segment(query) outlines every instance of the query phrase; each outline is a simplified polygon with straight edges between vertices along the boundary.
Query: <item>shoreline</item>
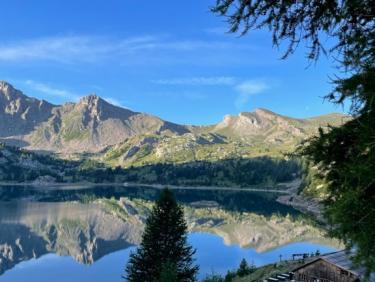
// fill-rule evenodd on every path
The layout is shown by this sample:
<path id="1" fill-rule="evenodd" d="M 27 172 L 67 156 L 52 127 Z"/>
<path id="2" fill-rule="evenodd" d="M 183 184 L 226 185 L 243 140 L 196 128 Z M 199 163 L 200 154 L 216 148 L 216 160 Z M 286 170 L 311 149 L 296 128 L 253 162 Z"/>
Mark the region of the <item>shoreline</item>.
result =
<path id="1" fill-rule="evenodd" d="M 298 187 L 294 186 L 289 189 L 288 194 L 278 196 L 276 200 L 278 202 L 285 205 L 290 206 L 299 211 L 305 214 L 310 215 L 317 219 L 320 223 L 326 223 L 325 219 L 324 219 L 322 211 L 323 211 L 323 207 L 321 203 L 316 199 L 304 196 L 303 194 L 298 194 Z"/>
<path id="2" fill-rule="evenodd" d="M 26 186 L 38 188 L 46 188 L 48 189 L 61 187 L 82 188 L 86 188 L 98 186 L 118 186 L 131 188 L 135 186 L 152 188 L 157 189 L 163 189 L 167 187 L 172 190 L 206 190 L 229 191 L 239 191 L 260 192 L 264 192 L 286 194 L 290 195 L 291 189 L 300 183 L 299 179 L 293 181 L 284 183 L 278 183 L 273 187 L 269 189 L 265 188 L 256 188 L 260 186 L 237 187 L 239 186 L 187 186 L 173 185 L 154 183 L 156 184 L 136 183 L 130 183 L 132 182 L 124 183 L 95 183 L 87 182 L 65 183 L 58 183 L 53 182 L 49 183 L 36 183 L 28 182 L 22 183 L 0 182 L 0 187 L 9 186 L 17 186 L 22 187 Z M 275 189 L 274 187 L 282 187 L 280 186 L 284 186 L 284 189 Z"/>

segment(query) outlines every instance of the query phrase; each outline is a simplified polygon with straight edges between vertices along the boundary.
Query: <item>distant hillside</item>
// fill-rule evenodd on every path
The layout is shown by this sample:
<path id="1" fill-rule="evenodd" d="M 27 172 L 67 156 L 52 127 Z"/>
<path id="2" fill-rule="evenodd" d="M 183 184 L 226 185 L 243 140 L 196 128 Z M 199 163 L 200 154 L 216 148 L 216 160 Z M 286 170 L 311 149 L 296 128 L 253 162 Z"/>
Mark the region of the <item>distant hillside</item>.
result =
<path id="1" fill-rule="evenodd" d="M 74 171 L 78 169 L 80 163 L 75 161 L 62 160 L 54 158 L 48 155 L 44 155 L 38 154 L 14 147 L 7 146 L 0 143 L 0 182 L 30 182 L 38 180 L 43 182 L 54 181 L 64 181 L 66 175 L 69 175 L 71 171 Z"/>
<path id="2" fill-rule="evenodd" d="M 63 182 L 68 183 L 79 182 L 102 183 L 133 183 L 190 186 L 215 186 L 238 187 L 261 186 L 267 189 L 282 189 L 286 187 L 276 185 L 279 183 L 292 181 L 300 175 L 300 164 L 296 161 L 265 157 L 246 159 L 230 159 L 219 161 L 197 161 L 180 164 L 155 164 L 128 168 L 114 167 L 89 159 L 81 159 L 77 161 L 59 159 L 49 155 L 42 155 L 21 149 L 0 144 L 0 182 L 32 183 L 36 185 L 52 185 L 56 182 Z"/>
<path id="3" fill-rule="evenodd" d="M 327 124 L 336 125 L 341 124 L 345 118 L 345 116 L 341 114 L 332 114 L 306 119 L 298 119 L 280 115 L 265 109 L 257 109 L 253 112 L 243 112 L 236 116 L 226 115 L 222 121 L 216 125 L 213 131 L 228 136 L 238 136 L 247 139 L 262 139 L 267 142 L 274 143 L 288 142 L 295 138 L 303 138 L 310 134 L 315 133 L 319 126 L 327 126 Z"/>
<path id="4" fill-rule="evenodd" d="M 237 116 L 225 116 L 223 121 L 214 126 L 200 127 L 191 127 L 189 133 L 177 135 L 139 135 L 129 138 L 118 144 L 109 147 L 101 153 L 98 159 L 112 165 L 131 166 L 139 166 L 156 163 L 181 163 L 195 161 L 213 161 L 237 158 L 252 158 L 262 156 L 281 157 L 286 153 L 293 151 L 296 145 L 306 138 L 317 133 L 319 127 L 337 126 L 345 122 L 349 117 L 339 114 L 331 114 L 323 116 L 305 119 L 296 119 L 282 116 L 264 109 L 257 109 L 253 112 L 241 113 Z"/>

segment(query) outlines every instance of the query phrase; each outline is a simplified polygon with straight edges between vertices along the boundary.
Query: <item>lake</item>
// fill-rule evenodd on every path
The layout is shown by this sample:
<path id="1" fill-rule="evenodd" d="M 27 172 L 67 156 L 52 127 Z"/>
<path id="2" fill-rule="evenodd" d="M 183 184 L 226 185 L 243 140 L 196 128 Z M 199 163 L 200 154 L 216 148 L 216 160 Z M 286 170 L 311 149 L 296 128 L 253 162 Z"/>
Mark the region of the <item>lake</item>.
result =
<path id="1" fill-rule="evenodd" d="M 130 253 L 140 241 L 146 217 L 161 190 L 148 187 L 103 186 L 81 187 L 67 186 L 59 187 L 0 186 L 0 281 L 22 282 L 67 281 L 120 281 Z M 196 190 L 174 189 L 177 200 L 184 206 L 186 219 L 190 233 L 189 242 L 197 249 L 196 261 L 200 268 L 200 278 L 213 272 L 222 274 L 237 267 L 242 257 L 258 266 L 289 258 L 296 253 L 330 252 L 339 248 L 338 242 L 326 237 L 324 231 L 312 221 L 294 209 L 276 202 L 277 194 L 267 192 Z"/>

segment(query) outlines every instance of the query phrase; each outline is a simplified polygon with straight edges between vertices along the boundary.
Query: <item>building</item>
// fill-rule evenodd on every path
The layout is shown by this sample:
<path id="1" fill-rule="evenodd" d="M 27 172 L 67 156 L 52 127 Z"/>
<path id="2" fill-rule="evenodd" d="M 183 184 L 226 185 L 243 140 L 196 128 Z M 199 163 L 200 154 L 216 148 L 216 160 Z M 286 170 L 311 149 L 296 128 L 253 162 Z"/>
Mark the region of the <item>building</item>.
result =
<path id="1" fill-rule="evenodd" d="M 353 254 L 354 253 L 343 251 L 336 252 L 322 255 L 303 265 L 293 270 L 293 281 L 300 282 L 298 281 L 319 282 L 353 282 L 362 281 L 364 277 L 365 273 L 365 269 L 362 267 L 355 266 L 350 259 Z M 369 282 L 375 282 L 375 272 L 370 277 Z"/>

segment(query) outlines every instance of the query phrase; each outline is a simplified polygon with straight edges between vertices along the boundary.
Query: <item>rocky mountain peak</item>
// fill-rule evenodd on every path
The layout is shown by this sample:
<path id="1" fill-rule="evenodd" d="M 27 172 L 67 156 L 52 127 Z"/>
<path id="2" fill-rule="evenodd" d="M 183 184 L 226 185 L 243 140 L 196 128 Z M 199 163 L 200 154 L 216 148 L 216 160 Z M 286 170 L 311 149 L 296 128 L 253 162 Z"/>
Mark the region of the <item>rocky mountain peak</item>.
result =
<path id="1" fill-rule="evenodd" d="M 99 102 L 104 101 L 103 99 L 99 97 L 96 93 L 91 93 L 93 94 L 90 94 L 81 98 L 78 103 L 81 104 L 97 104 Z"/>
<path id="2" fill-rule="evenodd" d="M 14 100 L 20 97 L 21 96 L 23 96 L 21 92 L 17 90 L 9 83 L 5 81 L 0 81 L 0 99 L 3 98 L 4 98 L 9 101 L 12 100 Z"/>
<path id="3" fill-rule="evenodd" d="M 225 116 L 222 122 L 219 123 L 215 128 L 216 131 L 224 133 L 233 135 L 246 136 L 261 135 L 274 136 L 278 136 L 284 133 L 284 132 L 288 132 L 295 136 L 299 136 L 302 134 L 300 128 L 295 126 L 301 122 L 299 120 L 286 117 L 277 114 L 269 110 L 261 108 L 257 108 L 252 112 L 241 112 L 236 116 Z"/>
<path id="4" fill-rule="evenodd" d="M 0 90 L 3 91 L 4 89 L 8 89 L 9 88 L 14 89 L 14 88 L 11 84 L 6 81 L 2 81 L 1 79 L 0 84 Z"/>
<path id="5" fill-rule="evenodd" d="M 25 95 L 19 90 L 13 87 L 13 85 L 5 81 L 0 81 L 0 101 L 3 100 L 7 104 L 21 104 L 23 103 L 30 107 L 34 105 L 40 108 L 42 108 L 45 106 L 51 107 L 53 105 L 48 102 L 44 100 L 37 100 L 39 99 L 29 97 Z"/>
<path id="6" fill-rule="evenodd" d="M 254 110 L 255 114 L 260 115 L 265 115 L 270 116 L 270 115 L 274 116 L 278 116 L 279 115 L 267 109 L 261 108 L 257 108 Z"/>
<path id="7" fill-rule="evenodd" d="M 263 122 L 267 120 L 274 120 L 281 117 L 281 116 L 269 110 L 261 108 L 257 108 L 252 112 L 240 112 L 237 116 L 225 115 L 223 121 L 236 120 L 248 121 L 249 122 L 253 124 L 261 123 L 263 120 Z"/>
<path id="8" fill-rule="evenodd" d="M 93 118 L 95 117 L 100 119 L 102 115 L 108 115 L 108 112 L 112 112 L 115 110 L 115 106 L 114 106 L 110 104 L 96 94 L 94 93 L 89 95 L 88 95 L 81 98 L 78 103 L 74 105 L 75 109 L 84 114 L 87 114 Z"/>
<path id="9" fill-rule="evenodd" d="M 90 108 L 98 108 L 104 105 L 107 106 L 112 106 L 107 102 L 96 94 L 94 94 L 96 93 L 92 94 L 82 97 L 77 104 L 78 106 L 82 106 Z"/>
<path id="10" fill-rule="evenodd" d="M 0 137 L 5 137 L 25 135 L 33 131 L 38 124 L 47 120 L 51 116 L 51 112 L 54 106 L 46 101 L 28 97 L 20 91 L 16 89 L 9 83 L 5 81 L 0 81 Z M 18 145 L 18 140 L 10 144 L 14 145 Z"/>
<path id="11" fill-rule="evenodd" d="M 8 82 L 4 81 L 0 81 L 0 90 L 3 90 L 5 88 L 10 87 L 8 86 L 12 87 Z"/>

